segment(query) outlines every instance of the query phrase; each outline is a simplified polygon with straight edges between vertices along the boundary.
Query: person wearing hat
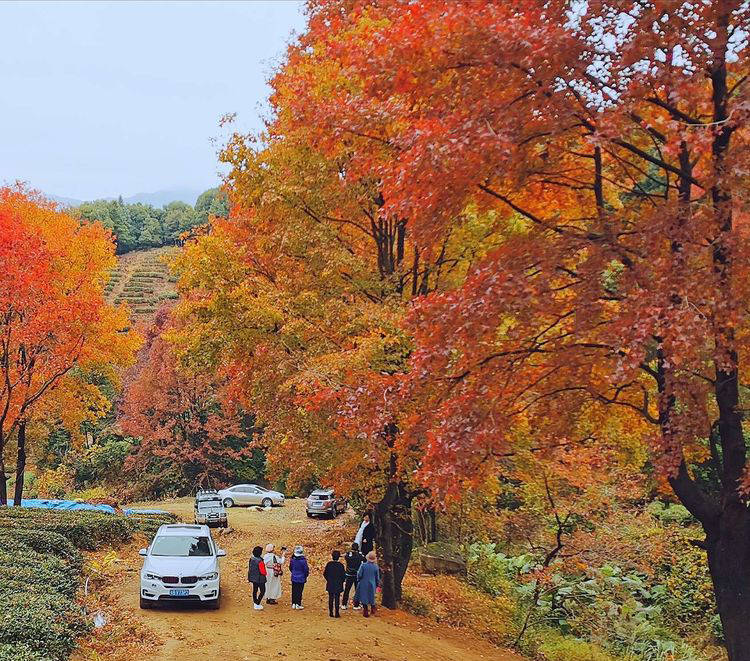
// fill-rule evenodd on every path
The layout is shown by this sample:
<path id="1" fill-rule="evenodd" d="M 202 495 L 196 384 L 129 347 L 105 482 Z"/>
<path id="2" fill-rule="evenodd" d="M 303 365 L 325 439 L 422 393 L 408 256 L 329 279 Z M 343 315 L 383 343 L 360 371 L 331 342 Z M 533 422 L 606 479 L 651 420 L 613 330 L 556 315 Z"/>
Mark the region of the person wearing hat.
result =
<path id="1" fill-rule="evenodd" d="M 303 609 L 302 600 L 302 596 L 306 581 L 309 575 L 309 568 L 307 560 L 304 554 L 304 548 L 299 545 L 295 547 L 294 552 L 289 564 L 292 587 L 292 609 Z"/>
<path id="2" fill-rule="evenodd" d="M 374 615 L 376 611 L 376 589 L 381 583 L 381 577 L 379 568 L 377 562 L 375 551 L 370 551 L 366 557 L 366 562 L 362 563 L 358 571 L 358 580 L 356 592 L 357 599 L 363 608 L 363 613 L 364 617 L 369 617 L 371 612 Z"/>
<path id="3" fill-rule="evenodd" d="M 265 547 L 265 553 L 263 557 L 267 571 L 266 590 L 265 594 L 267 603 L 272 605 L 277 604 L 282 592 L 282 583 L 281 578 L 283 571 L 283 567 L 286 557 L 286 547 L 281 547 L 281 555 L 276 555 L 274 544 L 270 543 Z"/>

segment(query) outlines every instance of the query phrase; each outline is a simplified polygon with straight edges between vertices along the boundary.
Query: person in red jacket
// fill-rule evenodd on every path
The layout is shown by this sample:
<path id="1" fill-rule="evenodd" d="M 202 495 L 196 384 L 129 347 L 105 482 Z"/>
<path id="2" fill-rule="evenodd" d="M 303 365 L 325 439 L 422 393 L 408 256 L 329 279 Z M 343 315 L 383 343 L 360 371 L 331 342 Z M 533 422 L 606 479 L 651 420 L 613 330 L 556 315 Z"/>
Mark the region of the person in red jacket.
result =
<path id="1" fill-rule="evenodd" d="M 265 563 L 262 557 L 262 547 L 256 546 L 253 550 L 249 563 L 248 572 L 248 580 L 253 586 L 253 601 L 255 610 L 263 610 L 262 601 L 265 591 L 267 576 L 267 572 Z"/>

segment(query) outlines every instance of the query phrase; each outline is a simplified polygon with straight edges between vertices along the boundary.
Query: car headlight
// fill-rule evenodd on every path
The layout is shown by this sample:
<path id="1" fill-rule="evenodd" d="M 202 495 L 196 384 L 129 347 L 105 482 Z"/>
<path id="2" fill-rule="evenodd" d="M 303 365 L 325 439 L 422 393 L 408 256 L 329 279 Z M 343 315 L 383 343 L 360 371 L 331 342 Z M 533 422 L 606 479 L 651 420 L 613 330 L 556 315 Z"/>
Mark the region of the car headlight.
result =
<path id="1" fill-rule="evenodd" d="M 161 580 L 161 577 L 152 573 L 145 573 L 144 576 L 147 580 L 151 580 L 156 581 Z"/>
<path id="2" fill-rule="evenodd" d="M 203 576 L 199 576 L 198 579 L 200 581 L 204 581 L 215 580 L 219 577 L 217 572 L 213 572 Z"/>

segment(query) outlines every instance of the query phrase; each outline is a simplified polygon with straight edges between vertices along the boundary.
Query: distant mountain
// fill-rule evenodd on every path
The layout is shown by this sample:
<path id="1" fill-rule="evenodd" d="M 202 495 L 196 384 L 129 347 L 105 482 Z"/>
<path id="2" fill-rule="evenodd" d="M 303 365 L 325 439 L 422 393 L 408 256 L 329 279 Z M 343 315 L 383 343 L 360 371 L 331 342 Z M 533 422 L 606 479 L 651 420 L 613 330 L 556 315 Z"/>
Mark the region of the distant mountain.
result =
<path id="1" fill-rule="evenodd" d="M 78 199 L 61 196 L 51 195 L 44 195 L 49 199 L 53 201 L 58 203 L 64 207 L 72 207 L 79 206 L 83 201 Z"/>
<path id="2" fill-rule="evenodd" d="M 194 206 L 200 194 L 211 186 L 208 186 L 202 190 L 187 188 L 166 189 L 148 193 L 140 193 L 127 197 L 123 197 L 123 202 L 127 204 L 144 203 L 157 207 L 161 207 L 174 201 L 181 201 Z M 60 204 L 64 207 L 73 207 L 78 206 L 84 202 L 84 200 L 55 195 L 46 194 L 46 197 Z M 118 198 L 112 196 L 93 198 L 99 200 L 113 200 Z"/>
<path id="3" fill-rule="evenodd" d="M 160 207 L 173 201 L 181 201 L 194 206 L 197 199 L 204 189 L 200 190 L 185 188 L 164 190 L 148 193 L 140 193 L 129 197 L 123 198 L 123 202 L 128 203 L 142 203 Z"/>

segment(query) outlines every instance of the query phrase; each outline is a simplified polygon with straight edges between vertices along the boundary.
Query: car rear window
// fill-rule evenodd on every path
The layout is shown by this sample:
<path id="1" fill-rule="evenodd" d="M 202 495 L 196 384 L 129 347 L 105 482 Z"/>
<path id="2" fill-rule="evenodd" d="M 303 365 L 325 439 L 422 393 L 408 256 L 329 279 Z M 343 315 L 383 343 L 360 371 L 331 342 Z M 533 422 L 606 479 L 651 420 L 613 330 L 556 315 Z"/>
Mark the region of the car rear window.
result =
<path id="1" fill-rule="evenodd" d="M 155 556 L 184 557 L 203 557 L 213 555 L 208 537 L 204 536 L 180 535 L 171 535 L 167 536 L 159 536 L 155 538 L 152 547 L 151 554 Z"/>
<path id="2" fill-rule="evenodd" d="M 333 494 L 312 494 L 311 498 L 315 500 L 328 500 L 332 498 L 333 498 Z"/>

